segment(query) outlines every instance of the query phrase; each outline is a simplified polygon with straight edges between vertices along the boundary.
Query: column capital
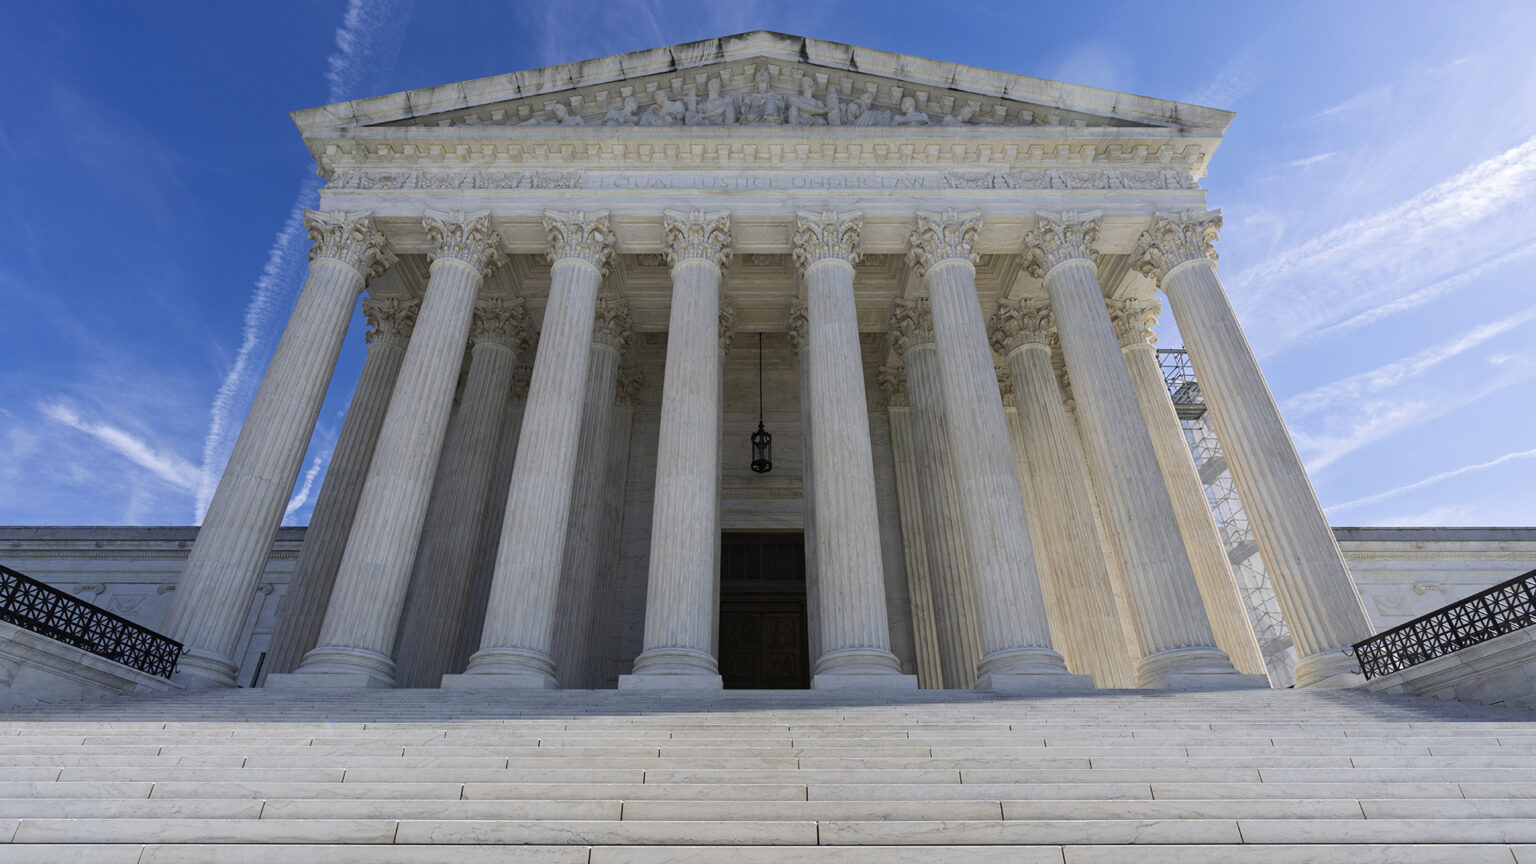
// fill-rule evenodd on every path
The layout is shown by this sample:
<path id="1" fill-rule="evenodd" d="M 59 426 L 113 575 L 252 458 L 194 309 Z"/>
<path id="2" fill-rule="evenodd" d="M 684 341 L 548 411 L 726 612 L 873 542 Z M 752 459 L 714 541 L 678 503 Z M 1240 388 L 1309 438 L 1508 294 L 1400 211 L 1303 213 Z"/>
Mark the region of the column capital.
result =
<path id="1" fill-rule="evenodd" d="M 860 254 L 857 248 L 862 224 L 862 211 L 839 211 L 828 209 L 817 213 L 801 210 L 797 211 L 793 239 L 793 259 L 802 276 L 810 266 L 824 260 L 839 260 L 854 266 L 859 262 Z"/>
<path id="2" fill-rule="evenodd" d="M 687 259 L 696 258 L 708 261 L 723 271 L 730 263 L 732 256 L 729 210 L 710 211 L 696 210 L 683 211 L 663 210 L 664 223 L 665 255 L 669 265 L 674 268 Z"/>
<path id="3" fill-rule="evenodd" d="M 1006 364 L 993 366 L 1001 400 L 1003 405 L 1009 407 L 1016 407 L 1016 400 L 1011 375 L 1008 368 Z"/>
<path id="4" fill-rule="evenodd" d="M 576 259 L 590 264 L 606 278 L 612 267 L 614 236 L 609 227 L 607 210 L 589 212 L 544 210 L 543 219 L 550 246 L 547 257 L 550 264 L 565 259 Z"/>
<path id="5" fill-rule="evenodd" d="M 895 301 L 889 324 L 897 354 L 904 357 L 908 350 L 919 345 L 932 345 L 934 341 L 933 325 L 930 299 L 924 296 L 911 299 L 899 298 Z"/>
<path id="6" fill-rule="evenodd" d="M 1085 260 L 1097 267 L 1099 252 L 1094 248 L 1102 223 L 1102 214 L 1098 211 L 1081 213 L 1073 210 L 1050 212 L 1041 210 L 1036 212 L 1038 219 L 1037 227 L 1025 233 L 1026 267 L 1031 276 L 1041 279 L 1056 266 L 1071 260 Z"/>
<path id="7" fill-rule="evenodd" d="M 882 392 L 886 406 L 909 407 L 909 401 L 904 367 L 898 366 L 882 366 L 877 372 L 877 384 Z"/>
<path id="8" fill-rule="evenodd" d="M 509 398 L 516 402 L 526 400 L 531 385 L 532 367 L 531 362 L 517 366 L 513 371 L 512 383 L 509 393 Z M 534 352 L 526 352 L 531 354 Z"/>
<path id="9" fill-rule="evenodd" d="M 491 298 L 476 300 L 470 332 L 470 342 L 471 346 L 484 342 L 500 345 L 516 351 L 520 354 L 528 353 L 532 346 L 532 333 L 526 313 L 524 300 L 519 297 Z"/>
<path id="10" fill-rule="evenodd" d="M 626 298 L 614 296 L 599 296 L 596 301 L 593 336 L 594 343 L 605 345 L 614 349 L 622 355 L 633 340 L 633 330 L 629 304 Z"/>
<path id="11" fill-rule="evenodd" d="M 989 335 L 994 350 L 1005 357 L 1013 351 L 1027 345 L 1037 344 L 1048 348 L 1055 333 L 1055 324 L 1048 300 L 1041 298 L 1031 298 L 1012 300 L 1004 298 L 989 323 Z"/>
<path id="12" fill-rule="evenodd" d="M 1186 262 L 1203 259 L 1217 260 L 1214 243 L 1223 224 L 1221 210 L 1206 211 L 1190 210 L 1177 213 L 1156 212 L 1151 227 L 1140 235 L 1131 258 L 1131 266 L 1139 272 L 1161 282 L 1170 272 Z"/>
<path id="13" fill-rule="evenodd" d="M 389 249 L 386 239 L 376 228 L 373 222 L 371 211 L 330 211 L 305 209 L 303 221 L 309 239 L 313 245 L 307 259 L 313 261 L 321 257 L 336 260 L 350 267 L 366 278 L 380 275 L 396 262 L 396 257 Z"/>
<path id="14" fill-rule="evenodd" d="M 733 343 L 737 324 L 737 318 L 734 304 L 729 297 L 721 296 L 718 315 L 718 334 L 720 355 L 722 359 L 729 354 Z"/>
<path id="15" fill-rule="evenodd" d="M 952 208 L 936 212 L 917 210 L 917 226 L 910 238 L 911 249 L 907 257 L 908 264 L 916 268 L 919 276 L 924 276 L 928 270 L 942 261 L 952 259 L 963 260 L 974 266 L 980 257 L 973 247 L 982 224 L 982 211 L 957 211 Z"/>
<path id="16" fill-rule="evenodd" d="M 420 306 L 420 301 L 395 298 L 369 298 L 363 300 L 361 306 L 369 329 L 365 337 L 367 344 L 393 344 L 403 348 L 408 343 Z"/>
<path id="17" fill-rule="evenodd" d="M 1155 298 L 1146 299 L 1131 298 L 1120 300 L 1106 300 L 1106 306 L 1120 346 L 1124 348 L 1147 344 L 1156 345 L 1156 325 L 1162 310 L 1160 301 Z"/>
<path id="18" fill-rule="evenodd" d="M 809 346 L 809 305 L 806 300 L 799 298 L 791 299 L 787 339 L 793 350 L 798 354 Z"/>
<path id="19" fill-rule="evenodd" d="M 475 269 L 484 278 L 506 264 L 507 258 L 499 251 L 500 235 L 491 225 L 489 209 L 467 213 L 463 211 L 442 211 L 429 209 L 424 212 L 423 225 L 433 248 L 428 257 L 430 263 L 440 259 L 459 260 Z"/>
<path id="20" fill-rule="evenodd" d="M 620 367 L 617 377 L 615 398 L 617 404 L 631 406 L 640 405 L 640 395 L 644 382 L 644 373 L 640 368 L 632 366 Z"/>

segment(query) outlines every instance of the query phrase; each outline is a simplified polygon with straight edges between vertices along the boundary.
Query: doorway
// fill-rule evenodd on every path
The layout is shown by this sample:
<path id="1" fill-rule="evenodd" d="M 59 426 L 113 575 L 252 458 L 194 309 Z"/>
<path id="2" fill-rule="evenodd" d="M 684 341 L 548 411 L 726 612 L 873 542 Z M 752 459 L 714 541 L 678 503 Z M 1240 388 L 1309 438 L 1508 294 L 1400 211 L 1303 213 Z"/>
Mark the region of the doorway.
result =
<path id="1" fill-rule="evenodd" d="M 808 689 L 810 680 L 807 632 L 806 577 L 803 533 L 737 534 L 722 534 L 719 665 L 725 689 Z"/>

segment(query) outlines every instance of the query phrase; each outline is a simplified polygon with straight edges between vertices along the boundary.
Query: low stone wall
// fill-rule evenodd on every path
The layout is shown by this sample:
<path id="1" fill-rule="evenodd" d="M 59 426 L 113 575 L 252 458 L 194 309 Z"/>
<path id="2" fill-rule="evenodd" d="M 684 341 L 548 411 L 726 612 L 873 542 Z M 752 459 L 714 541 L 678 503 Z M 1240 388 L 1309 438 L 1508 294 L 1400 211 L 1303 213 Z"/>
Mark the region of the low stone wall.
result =
<path id="1" fill-rule="evenodd" d="M 1466 702 L 1536 708 L 1536 627 L 1529 627 L 1370 681 L 1361 689 L 1375 692 L 1415 695 Z"/>
<path id="2" fill-rule="evenodd" d="M 180 688 L 166 679 L 151 675 L 11 624 L 0 621 L 0 708 L 7 708 L 80 701 L 135 692 L 161 692 Z"/>
<path id="3" fill-rule="evenodd" d="M 1373 628 L 1378 633 L 1441 608 L 1518 575 L 1536 568 L 1536 528 L 1508 527 L 1426 527 L 1418 528 L 1336 527 L 1334 531 Z"/>

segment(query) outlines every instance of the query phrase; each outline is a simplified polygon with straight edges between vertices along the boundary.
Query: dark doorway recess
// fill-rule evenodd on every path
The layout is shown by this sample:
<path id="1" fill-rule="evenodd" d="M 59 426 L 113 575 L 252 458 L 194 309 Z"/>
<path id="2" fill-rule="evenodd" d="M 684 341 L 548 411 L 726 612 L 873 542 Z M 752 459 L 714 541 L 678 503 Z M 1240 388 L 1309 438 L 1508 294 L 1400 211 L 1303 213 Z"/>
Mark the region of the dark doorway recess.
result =
<path id="1" fill-rule="evenodd" d="M 809 685 L 806 601 L 806 577 L 803 534 L 722 534 L 719 663 L 725 689 L 806 689 Z"/>

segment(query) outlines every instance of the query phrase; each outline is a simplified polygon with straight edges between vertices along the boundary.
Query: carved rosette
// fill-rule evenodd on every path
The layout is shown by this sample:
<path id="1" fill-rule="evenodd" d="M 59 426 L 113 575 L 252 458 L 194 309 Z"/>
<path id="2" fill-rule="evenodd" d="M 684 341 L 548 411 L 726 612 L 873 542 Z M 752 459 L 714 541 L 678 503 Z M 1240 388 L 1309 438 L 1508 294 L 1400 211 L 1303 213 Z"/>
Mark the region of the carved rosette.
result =
<path id="1" fill-rule="evenodd" d="M 918 224 L 910 239 L 911 248 L 907 257 L 907 263 L 915 268 L 920 277 L 941 261 L 953 259 L 963 260 L 974 266 L 980 258 L 973 247 L 982 224 L 982 211 L 959 212 L 953 209 L 946 209 L 940 212 L 917 210 Z"/>
<path id="2" fill-rule="evenodd" d="M 898 355 L 904 357 L 908 350 L 919 345 L 930 345 L 934 343 L 934 335 L 930 301 L 927 296 L 910 299 L 898 298 L 895 302 L 889 323 L 893 343 Z"/>
<path id="3" fill-rule="evenodd" d="M 319 211 L 306 209 L 303 221 L 312 247 L 308 255 L 310 262 L 322 257 L 339 261 L 368 278 L 380 275 L 395 263 L 396 259 L 383 235 L 375 229 L 370 211 Z"/>
<path id="4" fill-rule="evenodd" d="M 1186 262 L 1203 258 L 1216 261 L 1218 257 L 1213 245 L 1224 222 L 1220 210 L 1204 212 L 1193 210 L 1180 213 L 1156 212 L 1152 227 L 1140 235 L 1131 259 L 1133 268 L 1144 275 L 1154 278 L 1160 283 L 1171 270 Z"/>
<path id="5" fill-rule="evenodd" d="M 626 298 L 614 296 L 599 296 L 596 303 L 594 319 L 593 342 L 613 348 L 621 355 L 626 351 L 633 339 L 633 330 L 629 304 Z"/>
<path id="6" fill-rule="evenodd" d="M 793 259 L 802 276 L 811 265 L 824 260 L 839 260 L 856 267 L 861 256 L 857 249 L 862 223 L 862 214 L 858 211 L 846 211 L 824 210 L 818 214 L 807 211 L 797 211 L 794 233 Z"/>
<path id="7" fill-rule="evenodd" d="M 707 260 L 723 271 L 729 265 L 732 255 L 729 218 L 729 210 L 707 212 L 700 210 L 681 211 L 663 210 L 664 224 L 665 254 L 669 266 L 674 267 L 686 259 L 695 258 Z"/>
<path id="8" fill-rule="evenodd" d="M 1028 257 L 1025 268 L 1033 277 L 1040 279 L 1057 266 L 1071 260 L 1085 260 L 1097 266 L 1099 254 L 1095 247 L 1102 222 L 1101 214 L 1097 211 L 1080 214 L 1076 211 L 1068 210 L 1058 213 L 1037 210 L 1038 223 L 1036 228 L 1025 233 L 1025 241 Z"/>
<path id="9" fill-rule="evenodd" d="M 1048 300 L 1041 298 L 1010 300 L 1005 298 L 1000 303 L 998 309 L 989 322 L 989 335 L 993 349 L 1005 357 L 1013 351 L 1030 344 L 1049 346 L 1055 333 L 1055 324 Z"/>
<path id="10" fill-rule="evenodd" d="M 420 307 L 419 300 L 404 300 L 396 298 L 366 298 L 362 303 L 362 311 L 369 328 L 365 338 L 368 344 L 392 344 L 403 348 L 407 345 Z"/>
<path id="11" fill-rule="evenodd" d="M 796 298 L 791 301 L 787 338 L 790 345 L 797 355 L 809 346 L 809 322 L 808 303 L 805 299 Z"/>
<path id="12" fill-rule="evenodd" d="M 523 299 L 519 297 L 480 299 L 475 303 L 470 334 L 470 344 L 475 345 L 484 342 L 501 345 L 516 351 L 521 355 L 526 355 L 532 347 L 532 333 Z"/>
<path id="13" fill-rule="evenodd" d="M 909 407 L 905 370 L 900 366 L 888 366 L 880 368 L 877 372 L 877 384 L 881 391 L 884 398 L 884 404 L 889 407 Z"/>
<path id="14" fill-rule="evenodd" d="M 619 369 L 616 384 L 616 403 L 620 405 L 633 406 L 640 405 L 640 395 L 644 382 L 644 374 L 640 368 L 626 366 Z"/>
<path id="15" fill-rule="evenodd" d="M 1146 299 L 1131 298 L 1122 300 L 1106 300 L 1106 306 L 1119 343 L 1122 348 L 1145 344 L 1156 345 L 1156 325 L 1162 310 L 1160 301 L 1156 298 Z"/>
<path id="16" fill-rule="evenodd" d="M 605 279 L 610 272 L 613 256 L 614 237 L 609 227 L 607 209 L 593 212 L 544 210 L 544 225 L 551 245 L 547 255 L 549 263 L 564 259 L 574 259 L 583 261 L 597 268 Z"/>
<path id="17" fill-rule="evenodd" d="M 488 210 L 474 212 L 426 210 L 423 217 L 423 224 L 432 247 L 428 257 L 429 263 L 442 259 L 452 259 L 461 261 L 476 269 L 483 279 L 507 263 L 507 259 L 499 249 L 500 235 L 492 227 Z"/>
<path id="18" fill-rule="evenodd" d="M 733 302 L 727 297 L 721 296 L 718 317 L 718 335 L 720 356 L 723 360 L 730 352 L 736 331 L 737 321 L 736 311 Z"/>

